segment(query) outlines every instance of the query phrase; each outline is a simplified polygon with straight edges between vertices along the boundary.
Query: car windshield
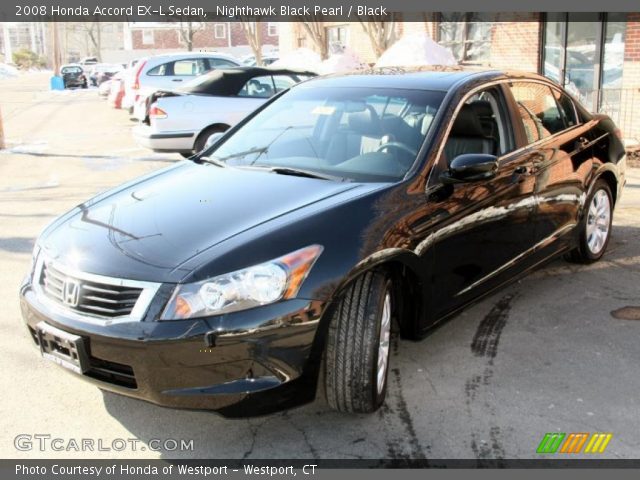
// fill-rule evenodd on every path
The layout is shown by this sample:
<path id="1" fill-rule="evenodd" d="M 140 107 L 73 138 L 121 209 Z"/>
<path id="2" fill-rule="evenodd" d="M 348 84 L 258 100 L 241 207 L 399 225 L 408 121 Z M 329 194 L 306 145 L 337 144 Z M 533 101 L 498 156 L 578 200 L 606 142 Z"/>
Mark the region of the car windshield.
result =
<path id="1" fill-rule="evenodd" d="M 203 152 L 203 157 L 211 157 L 230 166 L 258 168 L 283 167 L 361 182 L 394 181 L 401 179 L 412 166 L 444 96 L 443 92 L 417 90 L 350 87 L 315 87 L 310 82 L 303 87 L 295 88 L 272 103 L 250 120 L 215 150 Z"/>
<path id="2" fill-rule="evenodd" d="M 65 74 L 66 73 L 81 73 L 82 71 L 82 69 L 78 67 L 64 67 L 61 69 L 61 73 Z"/>

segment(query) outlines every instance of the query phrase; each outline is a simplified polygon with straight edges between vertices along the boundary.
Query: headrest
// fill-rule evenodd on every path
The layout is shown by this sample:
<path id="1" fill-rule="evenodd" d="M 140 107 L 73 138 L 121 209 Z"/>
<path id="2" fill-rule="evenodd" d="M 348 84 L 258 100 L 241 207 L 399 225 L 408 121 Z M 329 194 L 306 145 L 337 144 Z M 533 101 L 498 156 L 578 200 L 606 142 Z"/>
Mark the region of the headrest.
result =
<path id="1" fill-rule="evenodd" d="M 493 110 L 490 102 L 485 100 L 479 100 L 473 102 L 470 104 L 473 108 L 479 117 L 489 117 L 493 116 Z"/>
<path id="2" fill-rule="evenodd" d="M 424 137 L 426 134 L 430 127 L 432 123 L 434 118 L 434 114 L 426 113 L 422 120 L 421 127 L 421 133 Z"/>
<path id="3" fill-rule="evenodd" d="M 476 112 L 470 104 L 464 104 L 458 113 L 451 130 L 451 135 L 465 137 L 484 137 L 485 135 L 482 125 Z"/>
<path id="4" fill-rule="evenodd" d="M 363 135 L 376 135 L 380 133 L 379 119 L 375 111 L 372 107 L 368 106 L 366 110 L 357 112 L 349 113 L 348 120 L 349 128 Z"/>

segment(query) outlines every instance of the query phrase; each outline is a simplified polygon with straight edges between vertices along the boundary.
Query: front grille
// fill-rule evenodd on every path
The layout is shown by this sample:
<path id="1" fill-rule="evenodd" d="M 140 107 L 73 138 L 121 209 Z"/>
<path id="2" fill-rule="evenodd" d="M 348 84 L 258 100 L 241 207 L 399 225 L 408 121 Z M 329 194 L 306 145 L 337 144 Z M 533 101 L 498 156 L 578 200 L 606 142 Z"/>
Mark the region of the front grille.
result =
<path id="1" fill-rule="evenodd" d="M 86 374 L 86 375 L 101 381 L 132 389 L 137 388 L 137 382 L 133 370 L 131 366 L 104 360 L 94 357 L 90 357 L 90 367 Z"/>
<path id="2" fill-rule="evenodd" d="M 143 289 L 134 287 L 109 284 L 77 278 L 66 274 L 59 270 L 51 263 L 43 263 L 39 282 L 44 294 L 49 298 L 59 304 L 74 311 L 101 317 L 112 318 L 130 315 Z"/>

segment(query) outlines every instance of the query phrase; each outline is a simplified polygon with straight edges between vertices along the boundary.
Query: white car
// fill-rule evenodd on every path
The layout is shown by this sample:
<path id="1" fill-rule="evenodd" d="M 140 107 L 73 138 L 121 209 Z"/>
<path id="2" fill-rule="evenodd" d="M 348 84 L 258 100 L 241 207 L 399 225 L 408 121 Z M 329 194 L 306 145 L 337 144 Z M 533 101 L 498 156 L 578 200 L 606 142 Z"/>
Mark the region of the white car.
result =
<path id="1" fill-rule="evenodd" d="M 187 157 L 203 149 L 212 136 L 225 131 L 236 124 L 275 94 L 315 75 L 311 72 L 259 67 L 239 67 L 217 70 L 202 76 L 179 89 L 158 91 L 149 97 L 143 122 L 134 129 L 134 136 L 138 143 L 157 152 L 177 152 Z"/>
<path id="2" fill-rule="evenodd" d="M 162 89 L 173 89 L 212 69 L 238 66 L 239 64 L 233 57 L 219 53 L 195 52 L 165 54 L 139 59 L 134 69 L 134 74 L 128 77 L 125 83 L 125 95 L 122 108 L 128 109 L 132 114 L 136 104 L 155 91 Z"/>

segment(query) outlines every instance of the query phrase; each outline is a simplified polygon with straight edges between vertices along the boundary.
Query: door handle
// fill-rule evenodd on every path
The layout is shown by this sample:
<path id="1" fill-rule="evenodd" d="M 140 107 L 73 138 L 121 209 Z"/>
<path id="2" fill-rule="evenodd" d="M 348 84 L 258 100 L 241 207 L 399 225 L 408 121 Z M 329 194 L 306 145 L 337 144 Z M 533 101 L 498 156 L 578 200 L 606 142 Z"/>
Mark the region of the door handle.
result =
<path id="1" fill-rule="evenodd" d="M 182 79 L 172 79 L 173 82 L 182 82 Z"/>
<path id="2" fill-rule="evenodd" d="M 581 136 L 580 138 L 579 136 L 578 143 L 583 147 L 587 147 L 590 142 L 591 141 L 587 138 L 583 136 Z"/>
<path id="3" fill-rule="evenodd" d="M 531 171 L 530 167 L 522 165 L 523 166 L 519 166 L 514 169 L 514 173 L 518 175 L 525 175 L 531 173 Z"/>

